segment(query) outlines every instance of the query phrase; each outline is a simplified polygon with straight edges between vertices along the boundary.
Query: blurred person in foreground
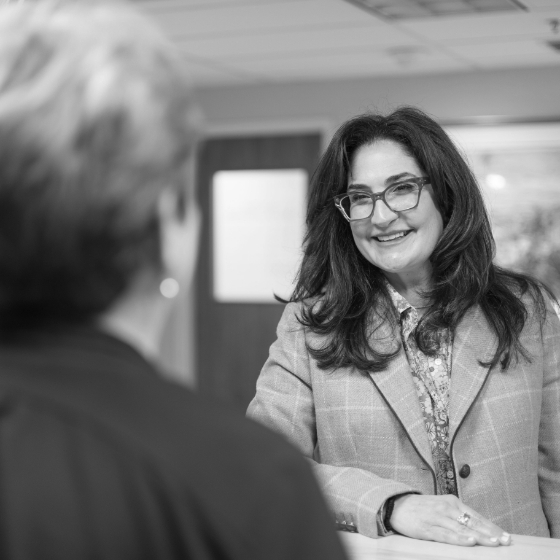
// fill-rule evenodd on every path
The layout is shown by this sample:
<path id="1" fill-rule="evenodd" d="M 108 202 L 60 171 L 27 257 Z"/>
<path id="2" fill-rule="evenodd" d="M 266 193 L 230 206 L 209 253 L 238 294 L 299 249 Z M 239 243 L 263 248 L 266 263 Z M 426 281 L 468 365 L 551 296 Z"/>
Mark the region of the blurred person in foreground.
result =
<path id="1" fill-rule="evenodd" d="M 261 373 L 248 415 L 287 435 L 313 463 L 340 525 L 371 537 L 400 533 L 410 537 L 462 545 L 509 545 L 511 533 L 560 538 L 560 322 L 554 310 L 555 298 L 533 279 L 495 266 L 493 237 L 481 194 L 472 172 L 442 128 L 431 118 L 415 108 L 401 108 L 388 115 L 368 114 L 346 121 L 334 136 L 313 178 L 308 211 L 305 251 L 295 291 L 278 327 L 278 338 Z"/>
<path id="2" fill-rule="evenodd" d="M 296 450 L 261 426 L 194 397 L 188 390 L 160 378 L 153 364 L 160 334 L 177 289 L 186 289 L 194 268 L 199 220 L 190 177 L 197 136 L 196 113 L 179 55 L 146 21 L 125 7 L 89 1 L 18 3 L 0 5 L 0 558 L 5 559 L 306 559 L 340 559 L 344 556 L 329 513 L 308 465 Z"/>

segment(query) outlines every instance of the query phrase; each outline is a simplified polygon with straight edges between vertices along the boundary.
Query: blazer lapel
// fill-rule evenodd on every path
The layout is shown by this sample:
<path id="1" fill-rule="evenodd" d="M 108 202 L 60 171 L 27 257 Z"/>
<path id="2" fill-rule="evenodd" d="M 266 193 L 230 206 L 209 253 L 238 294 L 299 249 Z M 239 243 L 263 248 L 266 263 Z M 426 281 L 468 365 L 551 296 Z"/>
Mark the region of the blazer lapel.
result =
<path id="1" fill-rule="evenodd" d="M 466 414 L 482 388 L 489 373 L 489 369 L 480 365 L 479 360 L 485 362 L 490 360 L 494 353 L 497 345 L 496 336 L 484 316 L 480 308 L 476 306 L 468 311 L 463 319 L 457 327 L 453 344 L 449 407 L 449 441 L 452 442 L 455 434 Z"/>
<path id="2" fill-rule="evenodd" d="M 425 462 L 433 468 L 433 463 L 431 449 L 413 377 L 403 347 L 396 358 L 390 362 L 388 368 L 380 372 L 370 373 L 370 377 L 394 413 L 398 418 L 412 443 Z"/>

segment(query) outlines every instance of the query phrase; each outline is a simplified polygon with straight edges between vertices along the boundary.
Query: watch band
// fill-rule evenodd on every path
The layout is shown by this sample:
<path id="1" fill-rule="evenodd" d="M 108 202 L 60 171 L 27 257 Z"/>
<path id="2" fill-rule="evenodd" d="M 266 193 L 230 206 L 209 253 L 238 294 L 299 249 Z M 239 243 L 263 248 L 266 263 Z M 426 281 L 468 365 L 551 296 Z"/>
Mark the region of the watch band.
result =
<path id="1" fill-rule="evenodd" d="M 391 525 L 390 520 L 394 508 L 394 504 L 397 498 L 401 497 L 401 495 L 393 496 L 387 499 L 385 503 L 385 511 L 383 521 L 384 526 L 387 531 L 394 531 Z"/>

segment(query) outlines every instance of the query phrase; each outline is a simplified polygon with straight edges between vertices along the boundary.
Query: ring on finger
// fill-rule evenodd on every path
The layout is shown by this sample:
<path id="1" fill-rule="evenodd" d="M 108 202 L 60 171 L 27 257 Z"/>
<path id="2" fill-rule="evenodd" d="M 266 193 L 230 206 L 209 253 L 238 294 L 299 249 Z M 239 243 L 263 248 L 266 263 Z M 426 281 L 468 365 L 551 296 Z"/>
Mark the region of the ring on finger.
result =
<path id="1" fill-rule="evenodd" d="M 462 525 L 468 528 L 468 524 L 472 516 L 465 511 L 461 514 L 461 515 L 456 518 L 456 521 Z"/>

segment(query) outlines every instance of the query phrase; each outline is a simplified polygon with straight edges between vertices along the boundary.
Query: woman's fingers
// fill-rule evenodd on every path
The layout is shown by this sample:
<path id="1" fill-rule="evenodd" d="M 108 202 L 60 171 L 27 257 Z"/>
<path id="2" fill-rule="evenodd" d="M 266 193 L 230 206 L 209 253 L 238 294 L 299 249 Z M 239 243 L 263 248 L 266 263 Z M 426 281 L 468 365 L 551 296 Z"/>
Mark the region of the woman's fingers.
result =
<path id="1" fill-rule="evenodd" d="M 464 546 L 472 546 L 476 544 L 486 546 L 509 545 L 511 540 L 510 536 L 500 528 L 465 505 L 456 496 L 430 496 L 410 494 L 396 500 L 391 518 L 391 524 L 396 531 L 409 537 Z"/>
<path id="2" fill-rule="evenodd" d="M 450 531 L 463 538 L 463 540 L 470 539 L 474 545 L 475 544 L 486 546 L 498 546 L 501 544 L 498 537 L 494 534 L 488 535 L 486 531 L 487 530 L 481 531 L 476 528 L 480 528 L 480 525 L 474 516 L 470 517 L 466 525 L 461 523 L 456 519 L 462 515 L 458 515 L 456 518 L 445 516 L 438 519 L 438 523 L 448 531 Z M 501 536 L 501 530 L 497 533 Z"/>
<path id="3" fill-rule="evenodd" d="M 461 546 L 473 546 L 477 544 L 477 540 L 475 536 L 444 527 L 434 526 L 426 532 L 424 540 L 428 540 Z"/>
<path id="4" fill-rule="evenodd" d="M 461 502 L 459 507 L 463 510 L 458 517 L 459 519 L 465 512 L 469 518 L 466 522 L 466 527 L 475 531 L 480 535 L 480 538 L 484 540 L 484 544 L 495 545 L 500 544 L 505 545 L 509 545 L 511 541 L 511 536 L 499 527 L 476 512 L 463 504 Z"/>

